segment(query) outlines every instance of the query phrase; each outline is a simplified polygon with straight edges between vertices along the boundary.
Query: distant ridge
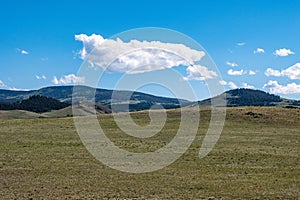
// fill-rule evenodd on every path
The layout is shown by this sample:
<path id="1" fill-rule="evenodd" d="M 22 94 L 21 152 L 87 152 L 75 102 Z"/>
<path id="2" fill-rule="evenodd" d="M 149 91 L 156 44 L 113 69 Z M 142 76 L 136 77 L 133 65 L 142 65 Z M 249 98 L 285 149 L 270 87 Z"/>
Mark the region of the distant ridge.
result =
<path id="1" fill-rule="evenodd" d="M 190 101 L 175 98 L 163 97 L 147 94 L 140 92 L 123 91 L 119 90 L 114 91 L 114 90 L 101 89 L 97 88 L 97 89 L 85 86 L 76 86 L 77 90 L 81 94 L 74 94 L 82 98 L 75 99 L 75 102 L 88 101 L 94 101 L 98 104 L 106 107 L 110 109 L 113 108 L 113 111 L 119 112 L 126 111 L 133 111 L 146 110 L 150 108 L 155 105 L 160 105 L 167 109 L 176 108 L 180 107 L 180 105 L 187 105 L 191 103 Z M 53 98 L 62 102 L 70 104 L 74 102 L 72 102 L 73 86 L 50 86 L 52 87 L 47 87 L 36 90 L 26 91 L 22 91 L 0 90 L 0 103 L 15 103 L 29 98 L 30 96 L 37 95 Z M 114 98 L 112 102 L 112 95 L 114 92 Z M 128 103 L 128 99 L 130 100 Z"/>
<path id="2" fill-rule="evenodd" d="M 224 93 L 218 96 L 212 98 L 206 99 L 202 101 L 198 101 L 198 105 L 201 106 L 210 106 L 211 104 L 211 100 L 214 99 L 218 98 L 222 96 L 226 98 L 227 106 L 231 107 L 242 106 L 271 106 L 292 107 L 300 107 L 300 101 L 282 98 L 280 96 L 272 94 L 259 90 L 240 88 L 241 89 L 236 89 L 227 91 Z"/>
<path id="3" fill-rule="evenodd" d="M 134 111 L 147 110 L 156 105 L 160 105 L 167 109 L 179 108 L 181 106 L 186 106 L 190 107 L 195 106 L 199 106 L 204 107 L 211 106 L 211 100 L 221 96 L 226 98 L 227 106 L 233 107 L 234 106 L 277 106 L 293 108 L 296 107 L 300 107 L 300 101 L 282 98 L 280 96 L 267 93 L 263 91 L 250 89 L 236 89 L 227 91 L 219 96 L 196 102 L 191 102 L 186 100 L 173 98 L 156 96 L 140 92 L 123 91 L 117 90 L 118 91 L 103 89 L 97 89 L 85 86 L 77 86 L 80 96 L 78 93 L 79 98 L 72 102 L 73 86 L 52 86 L 39 89 L 40 90 L 22 91 L 0 90 L 0 104 L 13 104 L 24 101 L 32 96 L 37 95 L 55 99 L 61 103 L 69 104 L 95 101 L 97 108 L 96 108 L 100 113 L 121 112 Z M 111 99 L 114 92 L 114 100 Z M 69 109 L 68 111 L 69 115 L 71 115 Z M 0 110 L 2 110 L 0 106 Z"/>

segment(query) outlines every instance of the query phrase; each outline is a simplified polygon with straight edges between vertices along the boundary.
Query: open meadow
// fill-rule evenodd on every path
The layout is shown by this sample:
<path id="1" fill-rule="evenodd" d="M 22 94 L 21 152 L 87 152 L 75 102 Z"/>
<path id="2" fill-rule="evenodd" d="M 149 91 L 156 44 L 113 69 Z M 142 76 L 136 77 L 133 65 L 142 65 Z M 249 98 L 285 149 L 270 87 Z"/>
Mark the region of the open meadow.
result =
<path id="1" fill-rule="evenodd" d="M 202 107 L 200 113 L 201 120 L 197 136 L 188 151 L 174 163 L 158 171 L 149 173 L 135 174 L 121 172 L 110 168 L 97 161 L 84 147 L 76 131 L 72 118 L 0 119 L 0 199 L 210 199 L 300 199 L 300 109 L 292 109 L 273 107 L 238 107 L 227 109 L 227 115 L 225 125 L 218 143 L 209 155 L 202 159 L 198 158 L 199 149 L 209 124 L 210 110 Z M 176 133 L 180 120 L 180 111 L 170 109 L 167 113 L 168 118 L 162 132 L 148 139 L 139 139 L 123 134 L 118 128 L 110 114 L 98 115 L 99 121 L 106 134 L 116 145 L 127 150 L 135 152 L 153 151 L 167 144 Z M 137 124 L 146 125 L 149 121 L 148 112 L 144 111 L 131 114 Z"/>

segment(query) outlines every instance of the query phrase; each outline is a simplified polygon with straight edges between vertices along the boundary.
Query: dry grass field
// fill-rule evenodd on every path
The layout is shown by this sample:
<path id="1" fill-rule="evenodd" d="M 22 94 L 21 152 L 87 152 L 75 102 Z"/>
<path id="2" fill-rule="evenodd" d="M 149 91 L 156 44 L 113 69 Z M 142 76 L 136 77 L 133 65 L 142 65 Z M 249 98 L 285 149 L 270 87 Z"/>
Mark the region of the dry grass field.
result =
<path id="1" fill-rule="evenodd" d="M 137 174 L 124 173 L 107 167 L 92 157 L 83 145 L 76 131 L 72 118 L 14 119 L 0 119 L 0 199 L 300 199 L 300 109 L 292 109 L 269 107 L 239 107 L 235 108 L 228 108 L 225 126 L 217 144 L 211 153 L 203 159 L 198 158 L 199 149 L 209 123 L 210 109 L 200 109 L 201 121 L 196 139 L 186 153 L 174 163 L 156 172 Z M 116 125 L 111 115 L 99 115 L 99 121 L 107 136 L 119 147 L 135 152 L 152 151 L 161 147 L 170 141 L 176 132 L 180 121 L 180 113 L 174 109 L 167 112 L 168 120 L 160 134 L 147 139 L 138 139 L 123 134 Z M 149 123 L 148 112 L 138 112 L 131 114 L 137 124 L 144 125 Z"/>

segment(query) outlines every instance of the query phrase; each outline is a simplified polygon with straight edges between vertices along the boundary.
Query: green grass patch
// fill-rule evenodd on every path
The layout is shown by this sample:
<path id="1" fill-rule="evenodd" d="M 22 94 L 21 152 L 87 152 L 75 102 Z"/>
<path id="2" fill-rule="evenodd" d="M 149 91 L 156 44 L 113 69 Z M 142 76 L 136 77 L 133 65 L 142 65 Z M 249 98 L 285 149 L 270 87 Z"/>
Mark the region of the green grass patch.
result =
<path id="1" fill-rule="evenodd" d="M 0 120 L 0 199 L 140 199 L 207 199 L 211 197 L 219 199 L 298 199 L 300 195 L 300 114 L 299 109 L 292 109 L 261 107 L 244 107 L 242 108 L 228 108 L 226 123 L 219 141 L 211 153 L 203 159 L 198 158 L 199 149 L 209 123 L 210 115 L 210 109 L 201 109 L 200 115 L 201 120 L 196 138 L 186 153 L 179 159 L 169 166 L 155 172 L 140 174 L 132 174 L 120 172 L 107 167 L 92 157 L 82 144 L 76 131 L 72 118 L 30 119 Z M 165 126 L 159 134 L 147 139 L 139 139 L 126 135 L 118 128 L 111 115 L 98 115 L 99 122 L 105 133 L 113 142 L 121 148 L 134 152 L 154 151 L 169 142 L 175 136 L 180 120 L 180 113 L 174 109 L 167 112 L 168 119 Z M 149 125 L 149 117 L 147 112 L 139 112 L 131 114 L 136 123 L 143 126 Z"/>

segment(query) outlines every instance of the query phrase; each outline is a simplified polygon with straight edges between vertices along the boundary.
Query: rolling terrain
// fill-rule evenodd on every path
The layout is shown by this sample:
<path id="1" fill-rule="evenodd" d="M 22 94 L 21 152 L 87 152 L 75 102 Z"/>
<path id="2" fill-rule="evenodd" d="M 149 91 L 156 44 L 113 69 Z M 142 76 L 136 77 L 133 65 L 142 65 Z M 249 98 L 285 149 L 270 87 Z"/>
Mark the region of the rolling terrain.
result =
<path id="1" fill-rule="evenodd" d="M 209 106 L 211 105 L 211 101 L 218 98 L 222 97 L 226 99 L 227 106 L 229 107 L 250 106 L 269 106 L 290 107 L 300 107 L 300 101 L 296 100 L 288 99 L 283 98 L 277 95 L 267 93 L 263 91 L 250 89 L 240 88 L 242 89 L 236 89 L 227 91 L 220 95 L 200 101 L 192 103 L 192 105 L 196 106 L 197 104 L 202 107 Z"/>
<path id="2" fill-rule="evenodd" d="M 298 199 L 300 195 L 299 153 L 300 149 L 300 110 L 276 107 L 229 107 L 227 111 L 227 115 L 225 125 L 219 141 L 211 153 L 203 159 L 199 159 L 198 154 L 200 146 L 209 124 L 210 108 L 200 108 L 201 120 L 196 138 L 186 153 L 174 163 L 156 172 L 137 174 L 124 173 L 107 167 L 90 155 L 83 145 L 76 131 L 72 118 L 25 119 L 9 120 L 0 120 L 0 189 L 1 199 Z M 180 120 L 180 110 L 170 110 L 166 112 L 168 117 L 164 127 L 160 133 L 150 138 L 142 139 L 128 136 L 118 128 L 111 114 L 99 115 L 99 123 L 111 141 L 120 148 L 134 152 L 144 152 L 153 151 L 167 144 L 175 136 Z M 148 111 L 130 113 L 136 123 L 143 126 L 149 123 Z"/>
<path id="3" fill-rule="evenodd" d="M 32 96 L 37 95 L 48 97 L 58 100 L 58 101 L 70 104 L 85 101 L 95 101 L 95 103 L 100 104 L 109 108 L 114 104 L 114 110 L 118 112 L 131 111 L 146 110 L 157 104 L 164 106 L 166 108 L 176 108 L 180 107 L 180 104 L 185 105 L 189 104 L 189 101 L 174 98 L 160 97 L 156 96 L 139 92 L 123 91 L 118 91 L 102 89 L 97 89 L 85 86 L 77 86 L 76 92 L 73 93 L 73 86 L 53 86 L 30 91 L 22 91 L 0 90 L 0 103 L 15 103 L 27 99 Z M 73 102 L 71 96 L 74 95 Z M 128 106 L 128 102 L 129 104 L 129 109 Z"/>
<path id="4" fill-rule="evenodd" d="M 155 96 L 139 92 L 121 91 L 116 92 L 116 97 L 112 102 L 111 96 L 114 91 L 110 90 L 97 89 L 81 86 L 79 90 L 80 95 L 76 96 L 84 95 L 84 99 L 83 97 L 72 102 L 72 97 L 73 87 L 69 86 L 61 86 L 57 87 L 49 87 L 34 91 L 18 91 L 0 90 L 0 119 L 46 118 L 67 117 L 73 116 L 71 103 L 77 109 L 82 110 L 76 115 L 87 115 L 94 114 L 92 101 L 93 97 L 92 93 L 96 91 L 95 100 L 95 108 L 96 114 L 108 114 L 114 112 L 133 112 L 137 111 L 148 110 L 156 105 L 160 105 L 167 109 L 175 109 L 180 107 L 179 101 L 183 107 L 192 107 L 196 106 L 203 107 L 210 107 L 212 99 L 225 98 L 227 103 L 227 107 L 256 106 L 281 107 L 290 108 L 300 108 L 300 101 L 298 100 L 284 99 L 277 95 L 270 94 L 262 91 L 249 89 L 236 89 L 228 91 L 215 97 L 196 102 L 190 102 L 185 100 Z M 124 100 L 131 99 L 129 102 Z M 112 108 L 112 103 L 115 106 Z"/>
<path id="5" fill-rule="evenodd" d="M 190 107 L 197 106 L 204 107 L 211 106 L 211 101 L 220 97 L 225 98 L 228 106 L 230 107 L 235 106 L 269 106 L 292 107 L 300 107 L 300 101 L 282 98 L 280 96 L 267 93 L 259 90 L 245 89 L 236 89 L 228 91 L 218 96 L 196 102 L 191 102 L 186 100 L 180 99 L 156 96 L 139 92 L 123 91 L 117 91 L 102 89 L 97 89 L 85 86 L 78 86 L 76 91 L 73 95 L 73 86 L 53 86 L 30 91 L 20 91 L 0 90 L 0 110 L 2 110 L 1 105 L 15 104 L 18 102 L 25 102 L 33 96 L 39 96 L 54 99 L 61 102 L 63 109 L 68 104 L 94 101 L 105 113 L 135 111 L 147 110 L 154 106 L 158 105 L 162 106 L 166 109 L 172 109 L 181 107 Z M 57 111 L 60 107 L 52 109 Z M 74 98 L 72 102 L 72 94 Z M 40 106 L 45 107 L 44 104 Z M 33 109 L 28 111 L 34 111 Z M 41 108 L 42 111 L 45 111 Z"/>

